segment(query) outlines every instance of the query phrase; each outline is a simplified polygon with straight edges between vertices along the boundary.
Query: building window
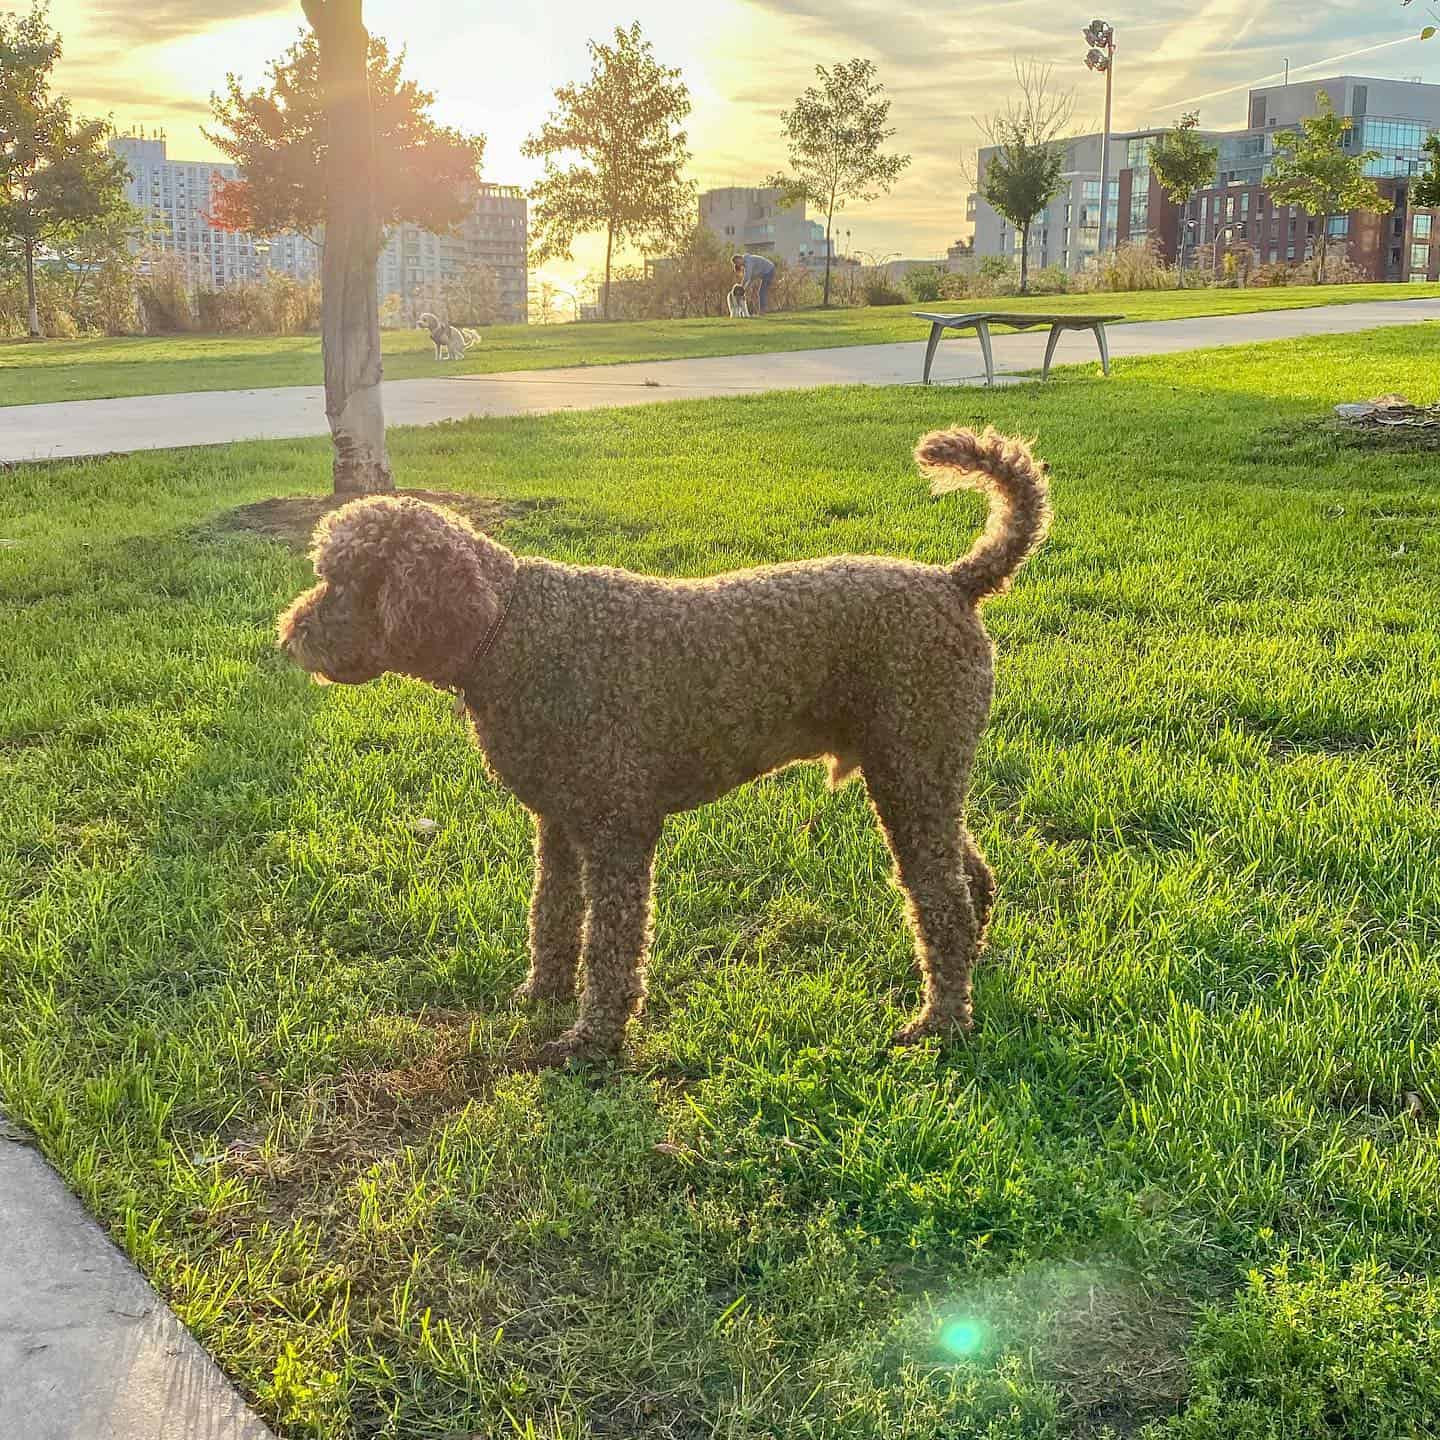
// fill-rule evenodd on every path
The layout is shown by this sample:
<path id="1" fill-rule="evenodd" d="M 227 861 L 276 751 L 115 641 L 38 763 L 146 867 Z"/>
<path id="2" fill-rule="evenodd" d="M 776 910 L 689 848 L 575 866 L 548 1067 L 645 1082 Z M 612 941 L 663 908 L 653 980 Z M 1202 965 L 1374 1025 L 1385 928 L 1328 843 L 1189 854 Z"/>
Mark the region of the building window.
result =
<path id="1" fill-rule="evenodd" d="M 1410 263 L 1412 270 L 1427 268 L 1429 263 L 1429 244 L 1411 244 Z"/>
<path id="2" fill-rule="evenodd" d="M 1428 214 L 1418 214 L 1413 217 L 1412 230 L 1413 236 L 1416 240 L 1429 238 L 1431 234 L 1432 216 Z"/>

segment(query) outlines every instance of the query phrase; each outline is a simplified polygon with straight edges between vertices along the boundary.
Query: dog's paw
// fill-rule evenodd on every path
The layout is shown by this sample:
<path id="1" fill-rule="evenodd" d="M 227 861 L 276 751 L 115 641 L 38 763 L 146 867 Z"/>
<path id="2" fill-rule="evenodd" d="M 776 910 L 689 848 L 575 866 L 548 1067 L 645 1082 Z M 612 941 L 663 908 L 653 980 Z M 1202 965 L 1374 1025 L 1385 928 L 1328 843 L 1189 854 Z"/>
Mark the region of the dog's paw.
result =
<path id="1" fill-rule="evenodd" d="M 973 1030 L 973 1018 L 968 1012 L 960 1015 L 922 1014 L 894 1034 L 891 1041 L 892 1046 L 911 1046 L 931 1037 L 952 1038 L 963 1038 Z"/>
<path id="2" fill-rule="evenodd" d="M 543 1068 L 552 1068 L 575 1064 L 589 1064 L 615 1060 L 619 1055 L 622 1043 L 618 1036 L 613 1044 L 593 1033 L 572 1029 L 542 1047 L 537 1056 L 537 1065 Z"/>
<path id="3" fill-rule="evenodd" d="M 575 992 L 575 980 L 573 975 L 567 978 L 530 975 L 513 993 L 513 1000 L 519 1004 L 563 1003 L 573 1000 Z"/>

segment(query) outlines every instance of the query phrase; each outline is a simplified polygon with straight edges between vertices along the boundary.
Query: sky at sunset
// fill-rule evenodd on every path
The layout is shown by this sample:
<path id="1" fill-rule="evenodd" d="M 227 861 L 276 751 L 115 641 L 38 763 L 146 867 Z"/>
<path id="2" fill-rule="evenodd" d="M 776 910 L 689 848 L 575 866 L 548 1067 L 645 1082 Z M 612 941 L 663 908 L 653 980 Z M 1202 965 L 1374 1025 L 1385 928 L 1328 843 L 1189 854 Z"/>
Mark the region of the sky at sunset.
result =
<path id="1" fill-rule="evenodd" d="M 586 38 L 638 17 L 662 61 L 682 68 L 695 104 L 689 127 L 695 177 L 701 185 L 754 184 L 784 163 L 779 113 L 813 76 L 814 65 L 861 55 L 874 58 L 891 96 L 896 147 L 912 152 L 915 162 L 889 197 L 848 212 L 836 228 L 851 231 L 854 248 L 913 256 L 938 254 L 964 230 L 965 169 L 978 137 L 974 117 L 1002 104 L 1012 83 L 1012 56 L 1054 62 L 1056 81 L 1078 91 L 1077 122 L 1098 129 L 1103 86 L 1083 65 L 1080 32 L 1094 11 L 1067 1 L 1009 0 L 947 5 L 899 0 L 711 0 L 710 4 L 639 0 L 621 7 L 570 0 L 524 0 L 506 5 L 458 0 L 365 0 L 370 29 L 408 49 L 408 71 L 436 95 L 440 120 L 487 136 L 486 179 L 525 184 L 537 174 L 518 147 L 547 111 L 554 86 L 587 73 Z M 1246 86 L 1276 80 L 1288 56 L 1293 82 L 1339 71 L 1440 81 L 1440 41 L 1418 42 L 1427 0 L 1402 8 L 1398 0 L 1151 0 L 1147 4 L 1100 12 L 1117 27 L 1116 127 L 1171 123 L 1182 108 L 1199 108 L 1207 127 L 1242 122 Z M 228 70 L 258 81 L 267 62 L 294 39 L 302 22 L 298 0 L 52 0 L 50 16 L 66 41 L 59 81 L 84 113 L 110 113 L 121 128 L 163 126 L 173 159 L 213 157 L 198 129 Z M 584 268 L 595 252 L 581 248 L 576 263 Z"/>

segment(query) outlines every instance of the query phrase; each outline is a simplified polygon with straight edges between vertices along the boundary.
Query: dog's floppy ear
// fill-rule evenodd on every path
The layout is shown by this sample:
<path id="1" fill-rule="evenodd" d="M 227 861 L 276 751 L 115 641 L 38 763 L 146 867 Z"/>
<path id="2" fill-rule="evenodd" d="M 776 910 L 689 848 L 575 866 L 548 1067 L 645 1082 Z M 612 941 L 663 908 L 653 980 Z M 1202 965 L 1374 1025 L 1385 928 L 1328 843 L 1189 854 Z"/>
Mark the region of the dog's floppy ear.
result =
<path id="1" fill-rule="evenodd" d="M 322 580 L 355 582 L 376 581 L 386 563 L 397 514 L 404 502 L 388 497 L 366 497 L 349 502 L 322 520 L 315 530 L 310 554 L 316 573 Z"/>
<path id="2" fill-rule="evenodd" d="M 377 599 L 379 621 L 389 652 L 406 659 L 408 671 L 434 679 L 474 643 L 474 633 L 498 612 L 499 599 L 480 562 L 477 536 L 463 520 L 437 507 L 406 500 L 403 517 L 391 535 Z"/>

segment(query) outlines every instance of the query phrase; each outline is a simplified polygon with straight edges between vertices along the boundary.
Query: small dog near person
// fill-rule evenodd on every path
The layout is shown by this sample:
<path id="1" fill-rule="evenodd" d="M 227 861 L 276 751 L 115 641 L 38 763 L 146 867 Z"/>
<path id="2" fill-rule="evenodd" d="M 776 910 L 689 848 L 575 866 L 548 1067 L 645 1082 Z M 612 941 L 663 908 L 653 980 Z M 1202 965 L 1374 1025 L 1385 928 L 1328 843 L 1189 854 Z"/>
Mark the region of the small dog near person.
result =
<path id="1" fill-rule="evenodd" d="M 480 342 L 482 338 L 478 332 L 443 322 L 431 312 L 424 312 L 417 318 L 416 327 L 428 330 L 435 349 L 435 360 L 450 360 L 462 358 L 468 348 Z"/>
<path id="2" fill-rule="evenodd" d="M 744 284 L 736 283 L 727 293 L 727 300 L 730 318 L 749 318 L 750 314 Z"/>
<path id="3" fill-rule="evenodd" d="M 653 858 L 665 816 L 711 802 L 737 786 L 798 760 L 827 760 L 832 786 L 862 773 L 904 892 L 924 988 L 919 1014 L 894 1037 L 897 1044 L 972 1026 L 971 977 L 995 900 L 993 875 L 964 821 L 970 769 L 991 707 L 994 650 L 978 613 L 981 601 L 1002 591 L 1046 533 L 1049 513 L 1045 470 L 1022 441 L 955 428 L 925 435 L 914 452 L 936 495 L 970 485 L 989 494 L 990 521 L 970 552 L 949 566 L 850 556 L 771 566 L 696 580 L 671 580 L 514 554 L 449 512 L 410 498 L 374 497 L 350 502 L 318 526 L 312 554 L 318 581 L 279 618 L 279 645 L 319 681 L 359 684 L 393 671 L 457 693 L 489 766 L 536 818 L 536 874 L 530 910 L 530 970 L 517 996 L 528 1001 L 571 1000 L 583 969 L 583 993 L 573 1027 L 541 1053 L 544 1063 L 616 1054 L 644 996 L 643 971 L 651 934 Z"/>

